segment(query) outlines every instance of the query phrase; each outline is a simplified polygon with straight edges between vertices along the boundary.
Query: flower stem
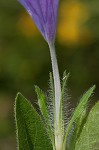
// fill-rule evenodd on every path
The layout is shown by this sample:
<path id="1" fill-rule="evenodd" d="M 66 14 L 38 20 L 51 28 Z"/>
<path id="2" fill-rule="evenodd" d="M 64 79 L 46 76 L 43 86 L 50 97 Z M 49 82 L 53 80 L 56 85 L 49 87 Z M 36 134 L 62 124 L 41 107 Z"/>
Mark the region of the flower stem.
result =
<path id="1" fill-rule="evenodd" d="M 61 91 L 61 87 L 59 73 L 57 60 L 56 55 L 55 48 L 54 44 L 49 44 L 51 59 L 52 63 L 52 67 L 54 82 L 55 96 L 55 111 L 56 111 L 55 115 L 56 119 L 55 117 L 56 120 L 55 120 L 58 126 L 59 121 L 58 123 L 59 119 L 59 115 L 60 105 Z"/>
<path id="2" fill-rule="evenodd" d="M 55 98 L 55 106 L 54 110 L 55 109 L 54 113 L 55 113 L 54 117 L 56 118 L 54 118 L 55 122 L 54 120 L 55 135 L 55 144 L 56 150 L 62 150 L 62 146 L 63 140 L 61 124 L 60 119 L 60 109 L 61 101 L 60 103 L 61 99 L 61 87 L 59 73 L 57 60 L 56 56 L 55 47 L 53 43 L 52 43 L 50 44 L 49 44 L 51 59 L 52 63 L 52 67 L 54 82 Z"/>

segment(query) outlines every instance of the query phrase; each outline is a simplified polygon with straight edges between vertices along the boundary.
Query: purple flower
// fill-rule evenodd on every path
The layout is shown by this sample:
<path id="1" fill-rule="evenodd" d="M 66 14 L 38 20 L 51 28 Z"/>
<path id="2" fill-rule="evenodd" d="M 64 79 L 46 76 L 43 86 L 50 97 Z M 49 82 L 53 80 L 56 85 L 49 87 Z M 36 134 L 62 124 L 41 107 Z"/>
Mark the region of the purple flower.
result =
<path id="1" fill-rule="evenodd" d="M 53 42 L 55 38 L 56 28 L 57 18 L 58 2 L 60 0 L 19 0 L 19 2 L 23 5 L 30 15 L 34 21 L 40 31 L 45 39 L 48 43 L 52 43 Z"/>

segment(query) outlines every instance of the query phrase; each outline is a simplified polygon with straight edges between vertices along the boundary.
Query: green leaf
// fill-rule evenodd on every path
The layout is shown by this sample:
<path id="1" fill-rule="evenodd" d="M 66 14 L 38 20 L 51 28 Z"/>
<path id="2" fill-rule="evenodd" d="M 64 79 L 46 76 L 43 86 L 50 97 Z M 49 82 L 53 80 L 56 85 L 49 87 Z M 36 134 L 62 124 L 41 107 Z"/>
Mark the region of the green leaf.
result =
<path id="1" fill-rule="evenodd" d="M 50 71 L 49 78 L 49 87 L 48 92 L 47 101 L 48 111 L 51 122 L 52 130 L 54 128 L 55 114 L 55 95 L 54 86 L 54 82 L 53 77 L 51 72 Z"/>
<path id="2" fill-rule="evenodd" d="M 77 141 L 79 137 L 83 127 L 86 121 L 87 114 L 86 109 L 85 107 L 85 109 L 78 119 L 77 118 L 74 124 L 73 122 L 73 125 L 68 137 L 67 141 L 67 145 L 66 150 L 74 150 L 76 142 Z"/>
<path id="3" fill-rule="evenodd" d="M 92 109 L 89 114 L 86 124 L 85 124 L 83 129 L 77 142 L 76 141 L 76 145 L 75 150 L 99 150 L 99 102 L 96 103 L 96 104 Z"/>
<path id="4" fill-rule="evenodd" d="M 52 102 L 54 106 L 55 101 L 55 97 L 54 84 L 52 73 L 50 71 L 49 78 L 50 78 L 49 81 L 49 88 L 50 92 L 49 90 L 50 97 L 52 101 Z"/>
<path id="5" fill-rule="evenodd" d="M 55 95 L 54 86 L 54 82 L 53 77 L 51 72 L 50 71 L 49 78 L 50 78 L 49 81 L 49 87 L 48 92 L 47 101 L 48 111 L 51 123 L 52 131 L 54 129 L 55 115 Z"/>
<path id="6" fill-rule="evenodd" d="M 37 85 L 36 87 L 35 85 L 35 90 L 37 94 L 38 100 L 38 104 L 41 112 L 45 120 L 48 120 L 48 113 L 46 101 L 46 98 L 44 94 Z"/>
<path id="7" fill-rule="evenodd" d="M 68 116 L 67 118 L 69 109 L 68 100 L 67 87 L 67 80 L 69 76 L 69 72 L 67 75 L 66 72 L 67 71 L 64 71 L 63 76 L 62 86 L 61 97 L 60 111 L 60 121 L 61 127 L 63 131 L 64 134 L 64 129 L 68 120 Z"/>
<path id="8" fill-rule="evenodd" d="M 54 140 L 53 133 L 51 129 L 51 123 L 49 119 L 48 111 L 46 102 L 46 98 L 44 94 L 37 85 L 36 87 L 35 85 L 35 90 L 37 94 L 38 100 L 38 104 L 41 112 L 43 116 L 45 121 L 45 125 L 47 129 L 47 131 L 51 140 L 53 144 L 54 147 Z"/>
<path id="9" fill-rule="evenodd" d="M 72 128 L 73 123 L 77 121 L 77 118 L 78 120 L 81 115 L 82 117 L 82 115 L 85 110 L 87 106 L 88 101 L 93 92 L 94 88 L 95 90 L 95 85 L 89 89 L 82 97 L 80 100 L 80 102 L 76 108 L 74 112 L 74 114 L 69 123 L 67 127 L 66 133 L 64 139 L 64 148 L 66 144 L 66 143 L 69 133 Z"/>
<path id="10" fill-rule="evenodd" d="M 16 124 L 17 136 L 18 146 L 18 150 L 45 150 L 50 150 L 54 149 L 52 147 L 51 141 L 50 141 L 45 129 L 45 127 L 40 117 L 33 107 L 32 106 L 29 101 L 27 101 L 19 92 L 16 98 L 15 105 L 15 114 Z"/>

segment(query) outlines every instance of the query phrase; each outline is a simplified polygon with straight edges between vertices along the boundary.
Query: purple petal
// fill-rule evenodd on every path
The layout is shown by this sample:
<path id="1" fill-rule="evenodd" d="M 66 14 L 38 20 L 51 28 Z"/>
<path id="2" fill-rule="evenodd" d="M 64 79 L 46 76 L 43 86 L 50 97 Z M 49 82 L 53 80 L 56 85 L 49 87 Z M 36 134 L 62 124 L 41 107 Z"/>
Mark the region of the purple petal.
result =
<path id="1" fill-rule="evenodd" d="M 57 23 L 57 19 L 58 9 L 59 0 L 51 0 L 53 1 L 53 5 L 54 13 L 55 20 Z"/>
<path id="2" fill-rule="evenodd" d="M 25 8 L 31 16 L 33 19 L 38 28 L 47 42 L 52 42 L 54 39 L 56 30 L 57 14 L 58 4 L 58 0 L 19 0 L 19 1 Z"/>

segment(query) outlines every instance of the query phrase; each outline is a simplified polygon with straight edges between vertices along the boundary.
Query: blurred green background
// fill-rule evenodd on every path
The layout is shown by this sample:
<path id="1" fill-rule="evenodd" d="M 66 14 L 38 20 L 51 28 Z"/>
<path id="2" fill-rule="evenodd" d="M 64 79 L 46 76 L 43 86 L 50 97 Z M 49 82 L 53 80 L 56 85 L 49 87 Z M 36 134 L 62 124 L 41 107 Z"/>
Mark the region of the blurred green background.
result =
<path id="1" fill-rule="evenodd" d="M 42 37 L 31 19 L 22 6 L 18 2 L 17 0 L 0 0 L 0 150 L 16 150 L 15 130 L 14 115 L 13 111 L 14 107 L 14 100 L 17 92 L 21 92 L 24 96 L 31 100 L 32 103 L 36 104 L 36 95 L 34 91 L 34 84 L 38 85 L 45 91 L 47 91 L 49 77 L 49 73 L 51 70 L 51 64 L 49 50 L 47 44 Z M 60 0 L 59 12 L 56 43 L 57 55 L 59 66 L 60 74 L 62 78 L 62 72 L 66 69 L 70 73 L 70 77 L 68 85 L 69 89 L 69 93 L 72 97 L 71 100 L 74 106 L 84 91 L 94 84 L 96 84 L 96 88 L 94 98 L 93 96 L 93 101 L 97 100 L 99 96 L 98 94 L 99 90 L 99 0 Z"/>

